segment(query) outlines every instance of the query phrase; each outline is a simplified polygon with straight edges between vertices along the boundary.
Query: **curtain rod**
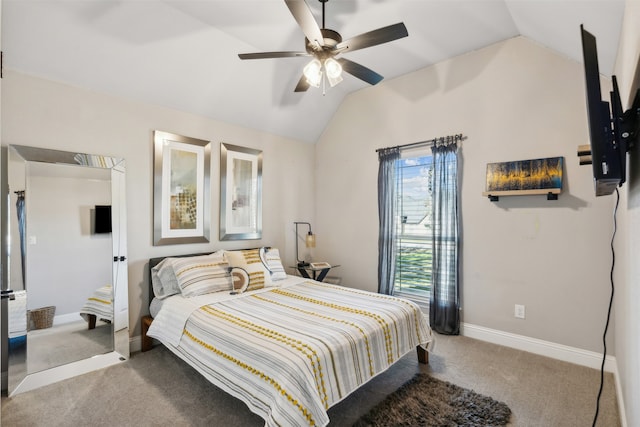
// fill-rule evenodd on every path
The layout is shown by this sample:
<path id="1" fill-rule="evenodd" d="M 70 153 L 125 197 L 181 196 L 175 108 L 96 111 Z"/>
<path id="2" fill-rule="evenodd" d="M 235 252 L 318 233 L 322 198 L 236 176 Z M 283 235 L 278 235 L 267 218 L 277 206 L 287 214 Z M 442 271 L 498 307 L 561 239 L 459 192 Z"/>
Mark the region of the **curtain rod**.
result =
<path id="1" fill-rule="evenodd" d="M 387 149 L 394 148 L 400 148 L 398 149 L 415 147 L 417 146 L 433 144 L 439 142 L 461 141 L 467 138 L 461 134 L 457 134 L 455 135 L 449 135 L 444 137 L 440 137 L 429 140 L 411 143 L 400 145 L 393 147 L 379 148 L 374 151 L 379 152 Z"/>

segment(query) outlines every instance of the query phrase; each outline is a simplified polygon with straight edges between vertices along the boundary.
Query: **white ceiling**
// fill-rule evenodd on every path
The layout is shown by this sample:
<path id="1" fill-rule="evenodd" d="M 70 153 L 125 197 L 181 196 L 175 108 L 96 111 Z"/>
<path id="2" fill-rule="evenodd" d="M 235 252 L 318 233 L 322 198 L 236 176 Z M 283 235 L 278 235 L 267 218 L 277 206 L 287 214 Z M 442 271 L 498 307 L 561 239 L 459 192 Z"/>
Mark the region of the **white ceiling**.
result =
<path id="1" fill-rule="evenodd" d="M 241 61 L 236 54 L 267 51 L 304 51 L 304 36 L 283 0 L 2 0 L 2 48 L 6 68 L 92 90 L 189 112 L 310 143 L 315 142 L 347 94 L 369 86 L 348 74 L 342 83 L 323 94 L 321 89 L 311 88 L 305 93 L 293 93 L 303 67 L 310 59 L 303 57 Z M 326 27 L 340 32 L 344 39 L 399 22 L 405 22 L 409 36 L 389 43 L 343 54 L 345 58 L 358 62 L 390 79 L 509 38 L 521 35 L 581 62 L 580 23 L 597 37 L 601 74 L 612 75 L 624 9 L 623 0 L 331 0 L 326 5 Z M 321 2 L 306 0 L 317 19 L 321 23 Z"/>

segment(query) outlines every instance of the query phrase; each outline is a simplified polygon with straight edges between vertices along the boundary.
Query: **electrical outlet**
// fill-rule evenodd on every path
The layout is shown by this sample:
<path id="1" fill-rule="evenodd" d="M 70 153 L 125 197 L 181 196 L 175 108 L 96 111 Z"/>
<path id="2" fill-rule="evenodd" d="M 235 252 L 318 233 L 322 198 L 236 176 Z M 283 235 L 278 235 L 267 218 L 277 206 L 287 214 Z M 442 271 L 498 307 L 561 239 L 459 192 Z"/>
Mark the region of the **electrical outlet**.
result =
<path id="1" fill-rule="evenodd" d="M 524 319 L 525 317 L 525 307 L 526 306 L 517 304 L 515 306 L 514 315 L 517 319 L 518 318 Z"/>

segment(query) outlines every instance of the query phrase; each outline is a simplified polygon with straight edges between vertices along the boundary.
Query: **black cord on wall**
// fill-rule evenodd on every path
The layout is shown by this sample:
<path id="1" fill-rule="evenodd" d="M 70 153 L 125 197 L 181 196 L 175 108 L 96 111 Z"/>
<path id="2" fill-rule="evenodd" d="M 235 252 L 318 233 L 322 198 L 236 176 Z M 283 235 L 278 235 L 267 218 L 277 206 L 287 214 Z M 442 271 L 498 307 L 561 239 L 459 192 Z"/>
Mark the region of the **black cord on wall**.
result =
<path id="1" fill-rule="evenodd" d="M 600 384 L 597 398 L 595 414 L 593 420 L 592 427 L 596 426 L 600 405 L 600 399 L 602 394 L 604 383 L 604 369 L 607 351 L 606 338 L 608 328 L 610 321 L 615 287 L 614 286 L 614 276 L 615 259 L 614 240 L 617 229 L 617 213 L 620 197 L 618 189 L 616 187 L 616 201 L 613 213 L 613 230 L 610 247 L 611 245 L 612 260 L 610 274 L 610 279 L 611 291 L 605 327 L 602 339 L 603 343 L 603 356 L 600 371 Z"/>

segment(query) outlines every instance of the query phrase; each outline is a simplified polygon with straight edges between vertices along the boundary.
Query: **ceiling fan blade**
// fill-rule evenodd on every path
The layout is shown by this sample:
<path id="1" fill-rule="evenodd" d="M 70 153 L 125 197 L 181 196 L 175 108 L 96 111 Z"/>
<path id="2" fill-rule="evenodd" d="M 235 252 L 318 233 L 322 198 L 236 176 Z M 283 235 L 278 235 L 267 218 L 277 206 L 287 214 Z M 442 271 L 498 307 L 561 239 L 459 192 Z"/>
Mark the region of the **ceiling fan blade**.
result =
<path id="1" fill-rule="evenodd" d="M 377 45 L 385 43 L 408 36 L 408 32 L 404 23 L 398 23 L 392 25 L 368 32 L 364 33 L 342 42 L 336 45 L 336 50 L 347 51 L 352 51 Z"/>
<path id="2" fill-rule="evenodd" d="M 347 72 L 360 79 L 372 85 L 376 84 L 383 80 L 383 76 L 368 68 L 364 66 L 349 60 L 345 58 L 337 58 L 336 60 L 342 65 L 343 71 Z"/>
<path id="3" fill-rule="evenodd" d="M 320 28 L 307 4 L 304 0 L 285 0 L 285 2 L 298 24 L 309 41 L 316 41 L 320 46 L 324 46 L 324 38 L 320 30 Z"/>
<path id="4" fill-rule="evenodd" d="M 268 52 L 252 53 L 238 54 L 239 58 L 244 60 L 247 59 L 258 59 L 281 58 L 292 57 L 311 56 L 309 53 L 305 52 L 281 51 L 275 52 Z"/>
<path id="5" fill-rule="evenodd" d="M 298 82 L 294 92 L 304 92 L 308 90 L 310 86 L 306 78 L 303 74 Z"/>

